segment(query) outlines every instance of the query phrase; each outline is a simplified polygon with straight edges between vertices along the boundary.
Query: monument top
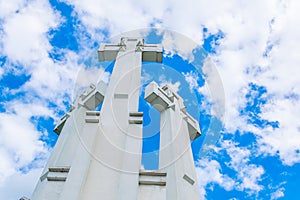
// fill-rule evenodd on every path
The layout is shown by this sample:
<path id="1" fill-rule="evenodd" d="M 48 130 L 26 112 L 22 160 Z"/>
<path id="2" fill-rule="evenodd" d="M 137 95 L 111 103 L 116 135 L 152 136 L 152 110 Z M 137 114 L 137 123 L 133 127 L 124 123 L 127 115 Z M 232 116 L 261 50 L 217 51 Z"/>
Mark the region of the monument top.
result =
<path id="1" fill-rule="evenodd" d="M 98 50 L 98 57 L 99 61 L 115 61 L 119 52 L 132 52 L 130 51 L 142 52 L 142 61 L 149 62 L 162 62 L 162 54 L 163 50 L 161 45 L 159 44 L 145 44 L 143 38 L 138 38 L 122 37 L 119 44 L 113 44 L 101 43 L 101 44 Z"/>

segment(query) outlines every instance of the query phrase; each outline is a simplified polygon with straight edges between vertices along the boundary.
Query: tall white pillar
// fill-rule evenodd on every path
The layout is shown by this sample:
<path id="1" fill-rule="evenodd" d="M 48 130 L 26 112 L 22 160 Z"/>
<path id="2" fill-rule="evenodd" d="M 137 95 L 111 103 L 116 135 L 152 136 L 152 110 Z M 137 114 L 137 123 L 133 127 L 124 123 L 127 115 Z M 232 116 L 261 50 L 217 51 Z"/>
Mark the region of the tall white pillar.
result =
<path id="1" fill-rule="evenodd" d="M 146 88 L 145 93 L 145 99 L 157 109 L 161 113 L 160 126 L 160 139 L 159 162 L 159 169 L 166 172 L 166 199 L 169 200 L 194 199 L 199 199 L 199 191 L 191 148 L 190 145 L 190 141 L 200 136 L 200 131 L 198 122 L 187 113 L 181 97 L 170 88 L 167 85 L 161 88 L 155 82 L 151 82 Z"/>

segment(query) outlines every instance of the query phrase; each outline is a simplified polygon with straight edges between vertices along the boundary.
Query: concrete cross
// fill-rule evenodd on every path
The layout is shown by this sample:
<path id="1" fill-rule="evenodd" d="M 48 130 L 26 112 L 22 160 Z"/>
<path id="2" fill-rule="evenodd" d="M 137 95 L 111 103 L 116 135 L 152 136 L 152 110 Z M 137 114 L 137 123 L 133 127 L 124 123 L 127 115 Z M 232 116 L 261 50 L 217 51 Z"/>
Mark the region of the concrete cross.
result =
<path id="1" fill-rule="evenodd" d="M 193 158 L 190 145 L 190 141 L 195 139 L 200 136 L 200 130 L 198 122 L 186 112 L 183 99 L 167 85 L 160 88 L 156 82 L 152 82 L 145 88 L 145 100 L 155 107 L 160 113 L 160 137 L 159 160 L 159 169 L 163 170 L 167 173 L 166 182 L 166 199 L 174 199 L 178 200 L 183 199 L 199 199 L 199 191 L 197 183 L 197 177 L 193 162 Z"/>
<path id="2" fill-rule="evenodd" d="M 98 50 L 98 55 L 99 61 L 112 61 L 116 60 L 117 56 L 120 51 L 124 52 L 130 50 L 134 50 L 138 52 L 142 52 L 142 61 L 151 62 L 162 62 L 162 46 L 157 44 L 146 44 L 144 43 L 144 39 L 132 38 L 121 38 L 121 40 L 119 44 L 111 44 L 101 43 L 100 47 Z M 138 41 L 134 47 L 135 48 L 129 49 L 131 46 L 127 45 L 131 42 L 135 42 Z"/>

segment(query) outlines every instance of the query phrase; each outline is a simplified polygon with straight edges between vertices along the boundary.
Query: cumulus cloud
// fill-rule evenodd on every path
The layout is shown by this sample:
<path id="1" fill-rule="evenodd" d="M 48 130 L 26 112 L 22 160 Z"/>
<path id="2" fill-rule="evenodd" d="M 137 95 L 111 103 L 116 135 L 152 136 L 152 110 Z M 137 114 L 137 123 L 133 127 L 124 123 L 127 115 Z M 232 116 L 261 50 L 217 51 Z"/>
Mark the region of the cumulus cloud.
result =
<path id="1" fill-rule="evenodd" d="M 197 89 L 199 88 L 198 83 L 199 78 L 197 73 L 190 71 L 192 72 L 182 73 L 185 78 L 186 82 L 189 84 L 189 88 L 192 92 L 193 89 Z"/>
<path id="2" fill-rule="evenodd" d="M 172 56 L 176 54 L 182 57 L 182 58 L 191 62 L 194 60 L 193 51 L 193 50 L 200 45 L 190 39 L 185 35 L 174 32 L 166 31 L 164 32 L 163 30 L 163 38 L 161 44 L 163 45 L 164 49 L 165 52 L 163 52 L 169 56 Z"/>
<path id="3" fill-rule="evenodd" d="M 1 170 L 0 177 L 0 183 L 4 184 L 7 178 L 18 172 L 20 169 L 25 168 L 32 163 L 33 160 L 45 159 L 48 154 L 48 150 L 45 143 L 39 140 L 40 134 L 29 120 L 29 118 L 24 116 L 18 112 L 17 114 L 1 113 L 0 116 L 1 121 L 0 124 L 0 134 L 1 138 L 0 147 L 1 160 L 0 165 Z"/>
<path id="4" fill-rule="evenodd" d="M 0 113 L 0 133 L 1 137 L 0 146 L 0 166 L 1 170 L 0 175 L 0 188 L 1 198 L 6 199 L 14 199 L 22 197 L 16 195 L 21 193 L 11 191 L 7 186 L 17 189 L 25 195 L 31 193 L 38 173 L 45 162 L 49 154 L 49 145 L 41 140 L 48 137 L 48 133 L 39 129 L 32 119 L 39 117 L 57 119 L 57 113 L 49 108 L 49 104 L 65 110 L 63 101 L 67 101 L 68 88 L 72 87 L 71 81 L 76 73 L 76 66 L 64 63 L 57 63 L 49 57 L 49 52 L 53 49 L 49 41 L 48 32 L 58 27 L 60 18 L 58 14 L 52 9 L 48 1 L 42 1 L 13 1 L 7 2 L 1 1 L 1 37 L 0 41 L 1 55 L 6 57 L 1 72 L 6 76 L 17 76 L 21 74 L 28 76 L 28 80 L 14 89 L 8 88 L 3 88 L 2 92 L 3 98 L 1 102 L 5 111 Z M 22 187 L 22 183 L 26 183 L 27 180 L 30 185 Z M 24 177 L 23 181 L 19 180 Z M 34 169 L 39 169 L 38 172 Z M 66 61 L 68 58 L 66 54 Z"/>
<path id="5" fill-rule="evenodd" d="M 273 154 L 277 150 L 284 164 L 291 165 L 299 161 L 299 157 L 296 146 L 300 146 L 294 141 L 299 141 L 300 136 L 299 131 L 299 123 L 294 120 L 298 119 L 295 115 L 299 109 L 299 104 L 295 99 L 299 94 L 299 77 L 295 71 L 299 62 L 299 56 L 295 56 L 294 52 L 297 52 L 295 45 L 300 39 L 296 36 L 299 29 L 290 24 L 296 24 L 299 19 L 295 13 L 299 5 L 296 1 L 283 2 L 269 1 L 265 1 L 256 6 L 254 2 L 243 4 L 236 4 L 240 9 L 232 10 L 232 14 L 221 12 L 226 16 L 223 20 L 224 23 L 220 24 L 213 17 L 209 20 L 224 33 L 225 37 L 217 48 L 217 54 L 213 57 L 218 67 L 225 90 L 226 100 L 226 121 L 225 125 L 227 129 L 232 132 L 236 130 L 252 131 L 261 137 L 259 141 L 262 147 L 262 152 Z M 239 106 L 245 105 L 245 95 L 248 82 L 254 82 L 266 86 L 269 94 L 267 104 L 263 106 L 262 117 L 270 121 L 278 121 L 280 125 L 278 129 L 274 130 L 266 129 L 262 130 L 248 125 L 247 121 L 240 116 L 239 110 Z"/>
<path id="6" fill-rule="evenodd" d="M 265 172 L 262 166 L 257 165 L 249 163 L 251 153 L 249 149 L 245 148 L 239 147 L 231 141 L 230 141 L 224 140 L 226 141 L 222 141 L 222 148 L 225 149 L 230 158 L 230 161 L 226 163 L 229 167 L 236 171 L 237 175 L 237 179 L 241 182 L 237 185 L 237 189 L 242 191 L 246 191 L 251 194 L 253 193 L 257 193 L 263 189 L 263 186 L 259 184 L 261 177 L 264 173 Z"/>
<path id="7" fill-rule="evenodd" d="M 284 188 L 280 188 L 278 189 L 273 193 L 271 195 L 271 200 L 279 199 L 283 197 L 284 197 Z"/>
<path id="8" fill-rule="evenodd" d="M 296 27 L 292 24 L 299 24 L 299 19 L 296 13 L 298 12 L 300 5 L 298 1 L 290 1 L 285 3 L 280 12 L 274 18 L 271 24 L 271 28 L 269 38 L 269 49 L 267 59 L 265 66 L 266 70 L 259 74 L 258 79 L 261 84 L 266 86 L 270 97 L 269 103 L 265 105 L 262 112 L 262 116 L 268 120 L 279 120 L 279 129 L 273 130 L 268 129 L 261 134 L 258 132 L 262 137 L 261 143 L 268 146 L 262 150 L 265 152 L 274 154 L 277 150 L 284 164 L 291 165 L 299 162 L 300 157 L 298 151 L 300 134 L 299 127 L 299 119 L 297 122 L 297 114 L 300 109 L 299 99 L 300 91 L 299 73 L 297 73 L 300 60 L 296 53 L 300 47 L 295 44 L 299 44 L 300 41 L 298 36 L 300 32 L 299 27 Z"/>
<path id="9" fill-rule="evenodd" d="M 4 73 L 4 69 L 2 68 L 0 68 L 0 79 Z"/>
<path id="10" fill-rule="evenodd" d="M 162 81 L 164 82 L 161 82 L 160 87 L 163 87 L 164 85 L 168 85 L 173 91 L 177 93 L 179 91 L 180 83 L 179 81 L 178 81 L 174 83 L 166 81 Z"/>
<path id="11" fill-rule="evenodd" d="M 3 28 L 2 42 L 4 54 L 12 61 L 21 63 L 24 65 L 30 65 L 34 62 L 38 61 L 43 58 L 48 56 L 47 51 L 50 51 L 51 46 L 46 35 L 50 28 L 55 28 L 58 24 L 58 18 L 54 12 L 51 8 L 48 2 L 43 0 L 44 1 L 33 1 L 18 9 L 18 3 L 15 4 L 14 13 L 9 15 L 4 19 Z M 14 4 L 8 3 L 12 6 Z"/>
<path id="12" fill-rule="evenodd" d="M 72 97 L 74 100 L 91 84 L 97 85 L 100 81 L 102 81 L 106 83 L 108 83 L 111 74 L 108 72 L 106 72 L 104 68 L 100 68 L 96 66 L 94 66 L 87 68 L 84 66 L 82 66 L 78 72 L 76 78 L 75 86 Z"/>
<path id="13" fill-rule="evenodd" d="M 296 13 L 299 8 L 299 3 L 296 1 L 257 1 L 245 3 L 234 1 L 224 3 L 219 1 L 201 1 L 198 6 L 205 7 L 210 7 L 210 9 L 205 9 L 197 15 L 208 30 L 208 34 L 216 34 L 219 30 L 224 34 L 224 38 L 220 39 L 219 45 L 215 47 L 217 53 L 211 56 L 219 72 L 225 92 L 225 126 L 228 132 L 234 133 L 237 129 L 243 132 L 251 131 L 258 135 L 261 152 L 273 155 L 278 151 L 281 159 L 284 164 L 290 165 L 299 162 L 298 143 L 300 137 L 299 130 L 299 124 L 296 116 L 299 111 L 299 77 L 297 71 L 299 61 L 299 56 L 296 55 L 299 41 L 299 27 L 296 27 L 292 24 L 298 24 L 299 20 Z M 268 99 L 266 105 L 263 106 L 260 116 L 269 121 L 278 121 L 280 125 L 278 129 L 275 130 L 267 128 L 260 129 L 249 125 L 246 119 L 240 115 L 240 108 L 247 103 L 245 96 L 249 89 L 247 85 L 251 82 L 265 86 L 268 91 Z M 196 79 L 186 74 L 186 79 L 190 82 L 190 86 L 194 87 Z M 198 91 L 204 94 L 206 90 L 202 87 Z M 204 63 L 204 74 L 209 72 L 206 67 Z M 213 94 L 211 93 L 206 95 L 208 99 Z M 204 83 L 209 85 L 209 79 Z M 213 3 L 218 6 L 209 6 Z M 175 14 L 177 9 L 173 9 Z M 212 78 L 217 76 L 207 76 Z M 215 99 L 221 99 L 216 96 Z"/>
<path id="14" fill-rule="evenodd" d="M 26 174 L 19 172 L 14 173 L 10 178 L 6 180 L 2 187 L 0 187 L 0 198 L 3 199 L 11 200 L 18 199 L 25 196 L 26 197 L 30 197 L 31 194 L 34 189 L 35 185 L 30 183 L 37 183 L 38 180 L 42 172 L 42 168 L 38 168 L 30 170 L 27 174 L 26 172 Z"/>
<path id="15" fill-rule="evenodd" d="M 196 161 L 196 170 L 198 178 L 201 195 L 201 199 L 205 199 L 207 187 L 213 184 L 217 184 L 223 188 L 228 191 L 235 190 L 244 192 L 251 196 L 256 195 L 265 188 L 260 182 L 262 179 L 262 175 L 266 172 L 262 166 L 253 164 L 250 162 L 251 152 L 248 148 L 242 148 L 237 145 L 230 140 L 221 140 L 221 148 L 214 148 L 215 152 L 219 154 L 224 150 L 229 157 L 229 161 L 224 163 L 229 168 L 235 171 L 235 175 L 230 176 L 224 173 L 222 175 L 222 170 L 221 166 L 219 162 L 215 160 L 209 160 L 206 158 Z"/>
<path id="16" fill-rule="evenodd" d="M 224 188 L 224 189 L 228 191 L 233 189 L 235 184 L 234 180 L 228 176 L 221 173 L 221 167 L 219 163 L 215 160 L 211 160 L 203 159 L 202 160 L 198 160 L 198 162 L 196 162 L 196 170 L 200 192 L 200 199 L 205 199 L 206 193 L 206 186 L 212 183 L 213 184 L 217 184 Z"/>
<path id="17" fill-rule="evenodd" d="M 212 106 L 211 114 L 215 116 L 223 123 L 225 111 L 225 100 L 226 102 L 224 91 L 223 83 L 216 67 L 212 60 L 209 57 L 205 59 L 202 69 L 204 75 L 206 79 L 205 84 L 203 87 L 198 87 L 198 92 L 202 92 L 202 93 L 205 97 L 206 101 L 211 102 Z M 206 90 L 201 89 L 206 87 Z"/>
<path id="18" fill-rule="evenodd" d="M 17 0 L 15 1 L 11 1 L 7 2 L 3 1 L 0 2 L 0 14 L 1 12 L 0 17 L 3 18 L 8 17 L 10 15 L 14 13 L 19 9 L 23 7 L 26 3 L 26 1 L 24 0 Z"/>

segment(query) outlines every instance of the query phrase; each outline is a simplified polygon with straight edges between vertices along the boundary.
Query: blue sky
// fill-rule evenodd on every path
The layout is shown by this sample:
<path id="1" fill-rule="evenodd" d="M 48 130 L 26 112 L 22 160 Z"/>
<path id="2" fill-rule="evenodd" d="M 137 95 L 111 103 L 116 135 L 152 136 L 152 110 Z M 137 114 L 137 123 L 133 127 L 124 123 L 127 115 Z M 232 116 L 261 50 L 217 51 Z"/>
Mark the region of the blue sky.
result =
<path id="1" fill-rule="evenodd" d="M 0 0 L 0 188 L 0 199 L 17 199 L 23 196 L 30 196 L 40 175 L 42 169 L 57 139 L 56 134 L 52 132 L 55 123 L 65 112 L 81 89 L 91 82 L 102 80 L 108 82 L 111 70 L 108 63 L 95 63 L 92 59 L 100 43 L 127 31 L 143 32 L 147 42 L 161 42 L 165 47 L 163 64 L 143 63 L 142 82 L 146 83 L 153 79 L 161 84 L 168 83 L 183 97 L 190 113 L 199 120 L 203 135 L 191 144 L 193 151 L 201 196 L 199 199 L 299 199 L 298 188 L 300 184 L 300 103 L 299 99 L 300 91 L 299 62 L 300 42 L 299 13 L 300 5 L 297 0 L 269 1 L 251 1 L 189 0 L 182 2 L 169 0 L 146 2 L 125 1 L 59 0 L 20 0 L 8 1 Z M 152 140 L 144 139 L 144 152 L 151 151 L 157 148 L 158 135 Z M 151 123 L 155 126 L 158 113 L 150 108 L 149 124 L 145 124 L 145 130 Z M 143 160 L 145 168 L 155 168 L 156 163 Z M 150 33 L 148 28 L 158 28 Z M 148 107 L 141 103 L 141 108 Z"/>

